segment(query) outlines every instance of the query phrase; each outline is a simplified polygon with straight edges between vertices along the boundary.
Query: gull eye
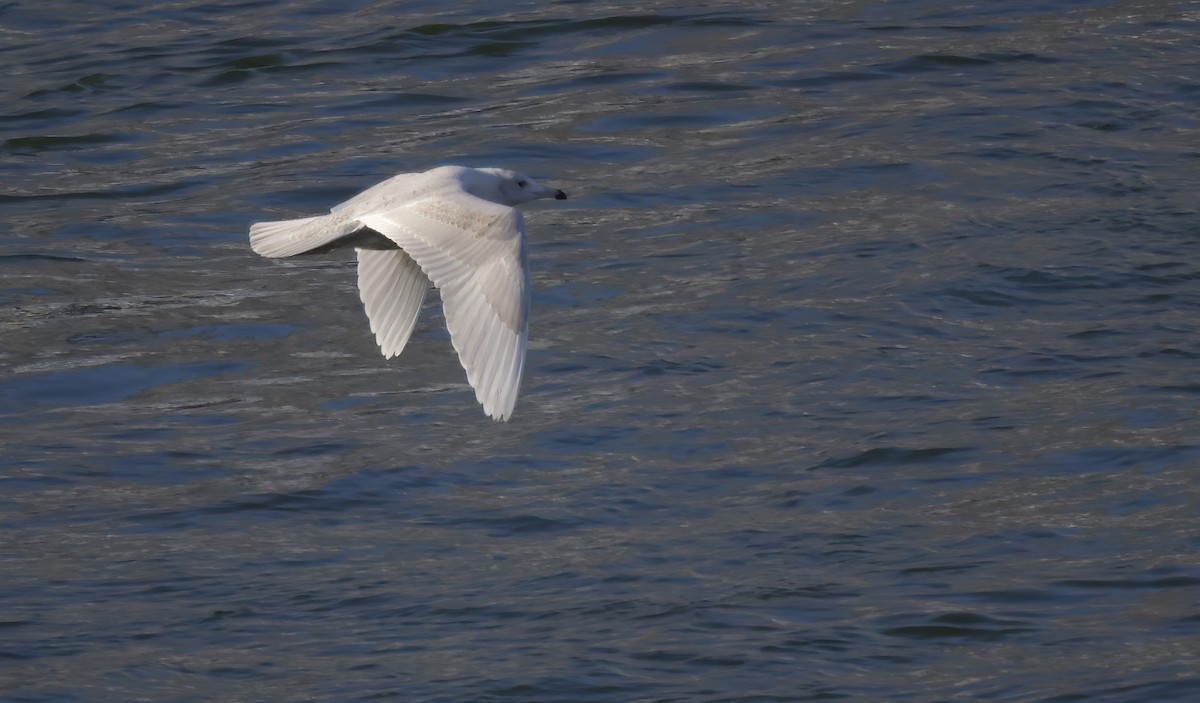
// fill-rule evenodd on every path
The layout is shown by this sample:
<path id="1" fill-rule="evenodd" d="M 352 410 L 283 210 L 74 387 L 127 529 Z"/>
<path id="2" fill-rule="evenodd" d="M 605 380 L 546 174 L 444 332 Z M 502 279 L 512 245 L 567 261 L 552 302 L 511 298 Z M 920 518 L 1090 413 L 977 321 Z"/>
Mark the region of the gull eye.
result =
<path id="1" fill-rule="evenodd" d="M 527 181 L 523 180 L 518 180 L 517 183 L 518 187 L 519 187 L 523 188 L 527 186 Z"/>

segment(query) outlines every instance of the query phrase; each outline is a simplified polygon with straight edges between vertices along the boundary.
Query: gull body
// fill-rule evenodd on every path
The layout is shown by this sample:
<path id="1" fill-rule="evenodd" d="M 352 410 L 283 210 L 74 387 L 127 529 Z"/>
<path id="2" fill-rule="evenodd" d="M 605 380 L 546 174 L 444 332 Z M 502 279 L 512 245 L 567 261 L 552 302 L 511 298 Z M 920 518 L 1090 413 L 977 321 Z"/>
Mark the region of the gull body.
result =
<path id="1" fill-rule="evenodd" d="M 299 219 L 256 223 L 250 227 L 250 245 L 258 255 L 274 258 L 324 252 L 352 246 L 357 252 L 359 290 L 374 337 L 386 359 L 400 354 L 409 339 L 430 283 L 439 289 L 452 343 L 485 412 L 494 419 L 507 420 L 514 410 L 524 366 L 527 339 L 530 292 L 523 217 L 515 206 L 540 198 L 566 199 L 564 191 L 548 188 L 521 173 L 505 169 L 444 166 L 424 172 L 396 175 L 333 207 L 329 214 Z"/>

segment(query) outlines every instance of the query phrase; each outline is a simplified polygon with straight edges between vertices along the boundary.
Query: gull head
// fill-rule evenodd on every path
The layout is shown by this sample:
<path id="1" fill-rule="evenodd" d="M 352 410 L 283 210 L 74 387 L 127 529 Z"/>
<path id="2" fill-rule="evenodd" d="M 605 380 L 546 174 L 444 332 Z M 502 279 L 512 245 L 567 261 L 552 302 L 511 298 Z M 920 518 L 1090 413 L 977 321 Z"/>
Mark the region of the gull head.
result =
<path id="1" fill-rule="evenodd" d="M 514 206 L 541 198 L 566 199 L 567 195 L 563 191 L 544 186 L 523 173 L 501 168 L 474 169 L 478 175 L 467 186 L 468 191 L 480 197 L 500 204 Z"/>

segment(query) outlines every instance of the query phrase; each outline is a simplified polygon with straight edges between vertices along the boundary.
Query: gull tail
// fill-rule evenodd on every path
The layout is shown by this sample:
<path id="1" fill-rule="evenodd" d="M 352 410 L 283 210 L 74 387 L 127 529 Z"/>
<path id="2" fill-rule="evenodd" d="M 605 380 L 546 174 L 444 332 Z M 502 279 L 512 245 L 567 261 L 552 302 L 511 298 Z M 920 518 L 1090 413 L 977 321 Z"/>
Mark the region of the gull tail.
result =
<path id="1" fill-rule="evenodd" d="M 261 256 L 273 258 L 288 257 L 309 252 L 331 243 L 354 232 L 362 226 L 356 221 L 329 215 L 298 219 L 262 222 L 251 225 L 249 232 L 251 248 Z"/>

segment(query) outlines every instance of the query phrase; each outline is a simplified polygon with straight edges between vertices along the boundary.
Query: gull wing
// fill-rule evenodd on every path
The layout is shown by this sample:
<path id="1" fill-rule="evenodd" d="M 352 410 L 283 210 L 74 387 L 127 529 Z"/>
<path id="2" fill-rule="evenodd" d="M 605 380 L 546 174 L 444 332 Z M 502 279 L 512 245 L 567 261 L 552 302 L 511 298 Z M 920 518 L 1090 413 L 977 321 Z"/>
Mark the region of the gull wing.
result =
<path id="1" fill-rule="evenodd" d="M 388 204 L 389 199 L 394 202 L 398 199 L 402 200 L 413 190 L 415 185 L 426 179 L 425 174 L 417 173 L 405 173 L 390 177 L 372 186 L 341 203 L 332 207 L 330 212 L 337 213 L 342 210 L 346 212 L 380 210 Z"/>
<path id="2" fill-rule="evenodd" d="M 397 356 L 403 350 L 413 330 L 430 282 L 413 259 L 402 250 L 357 249 L 359 291 L 373 332 L 385 358 Z"/>
<path id="3" fill-rule="evenodd" d="M 440 290 L 451 341 L 485 412 L 497 420 L 508 420 L 515 406 L 526 354 L 530 292 L 523 219 L 518 210 L 459 192 L 420 200 L 386 211 L 357 217 L 360 222 L 394 241 L 413 259 Z"/>

